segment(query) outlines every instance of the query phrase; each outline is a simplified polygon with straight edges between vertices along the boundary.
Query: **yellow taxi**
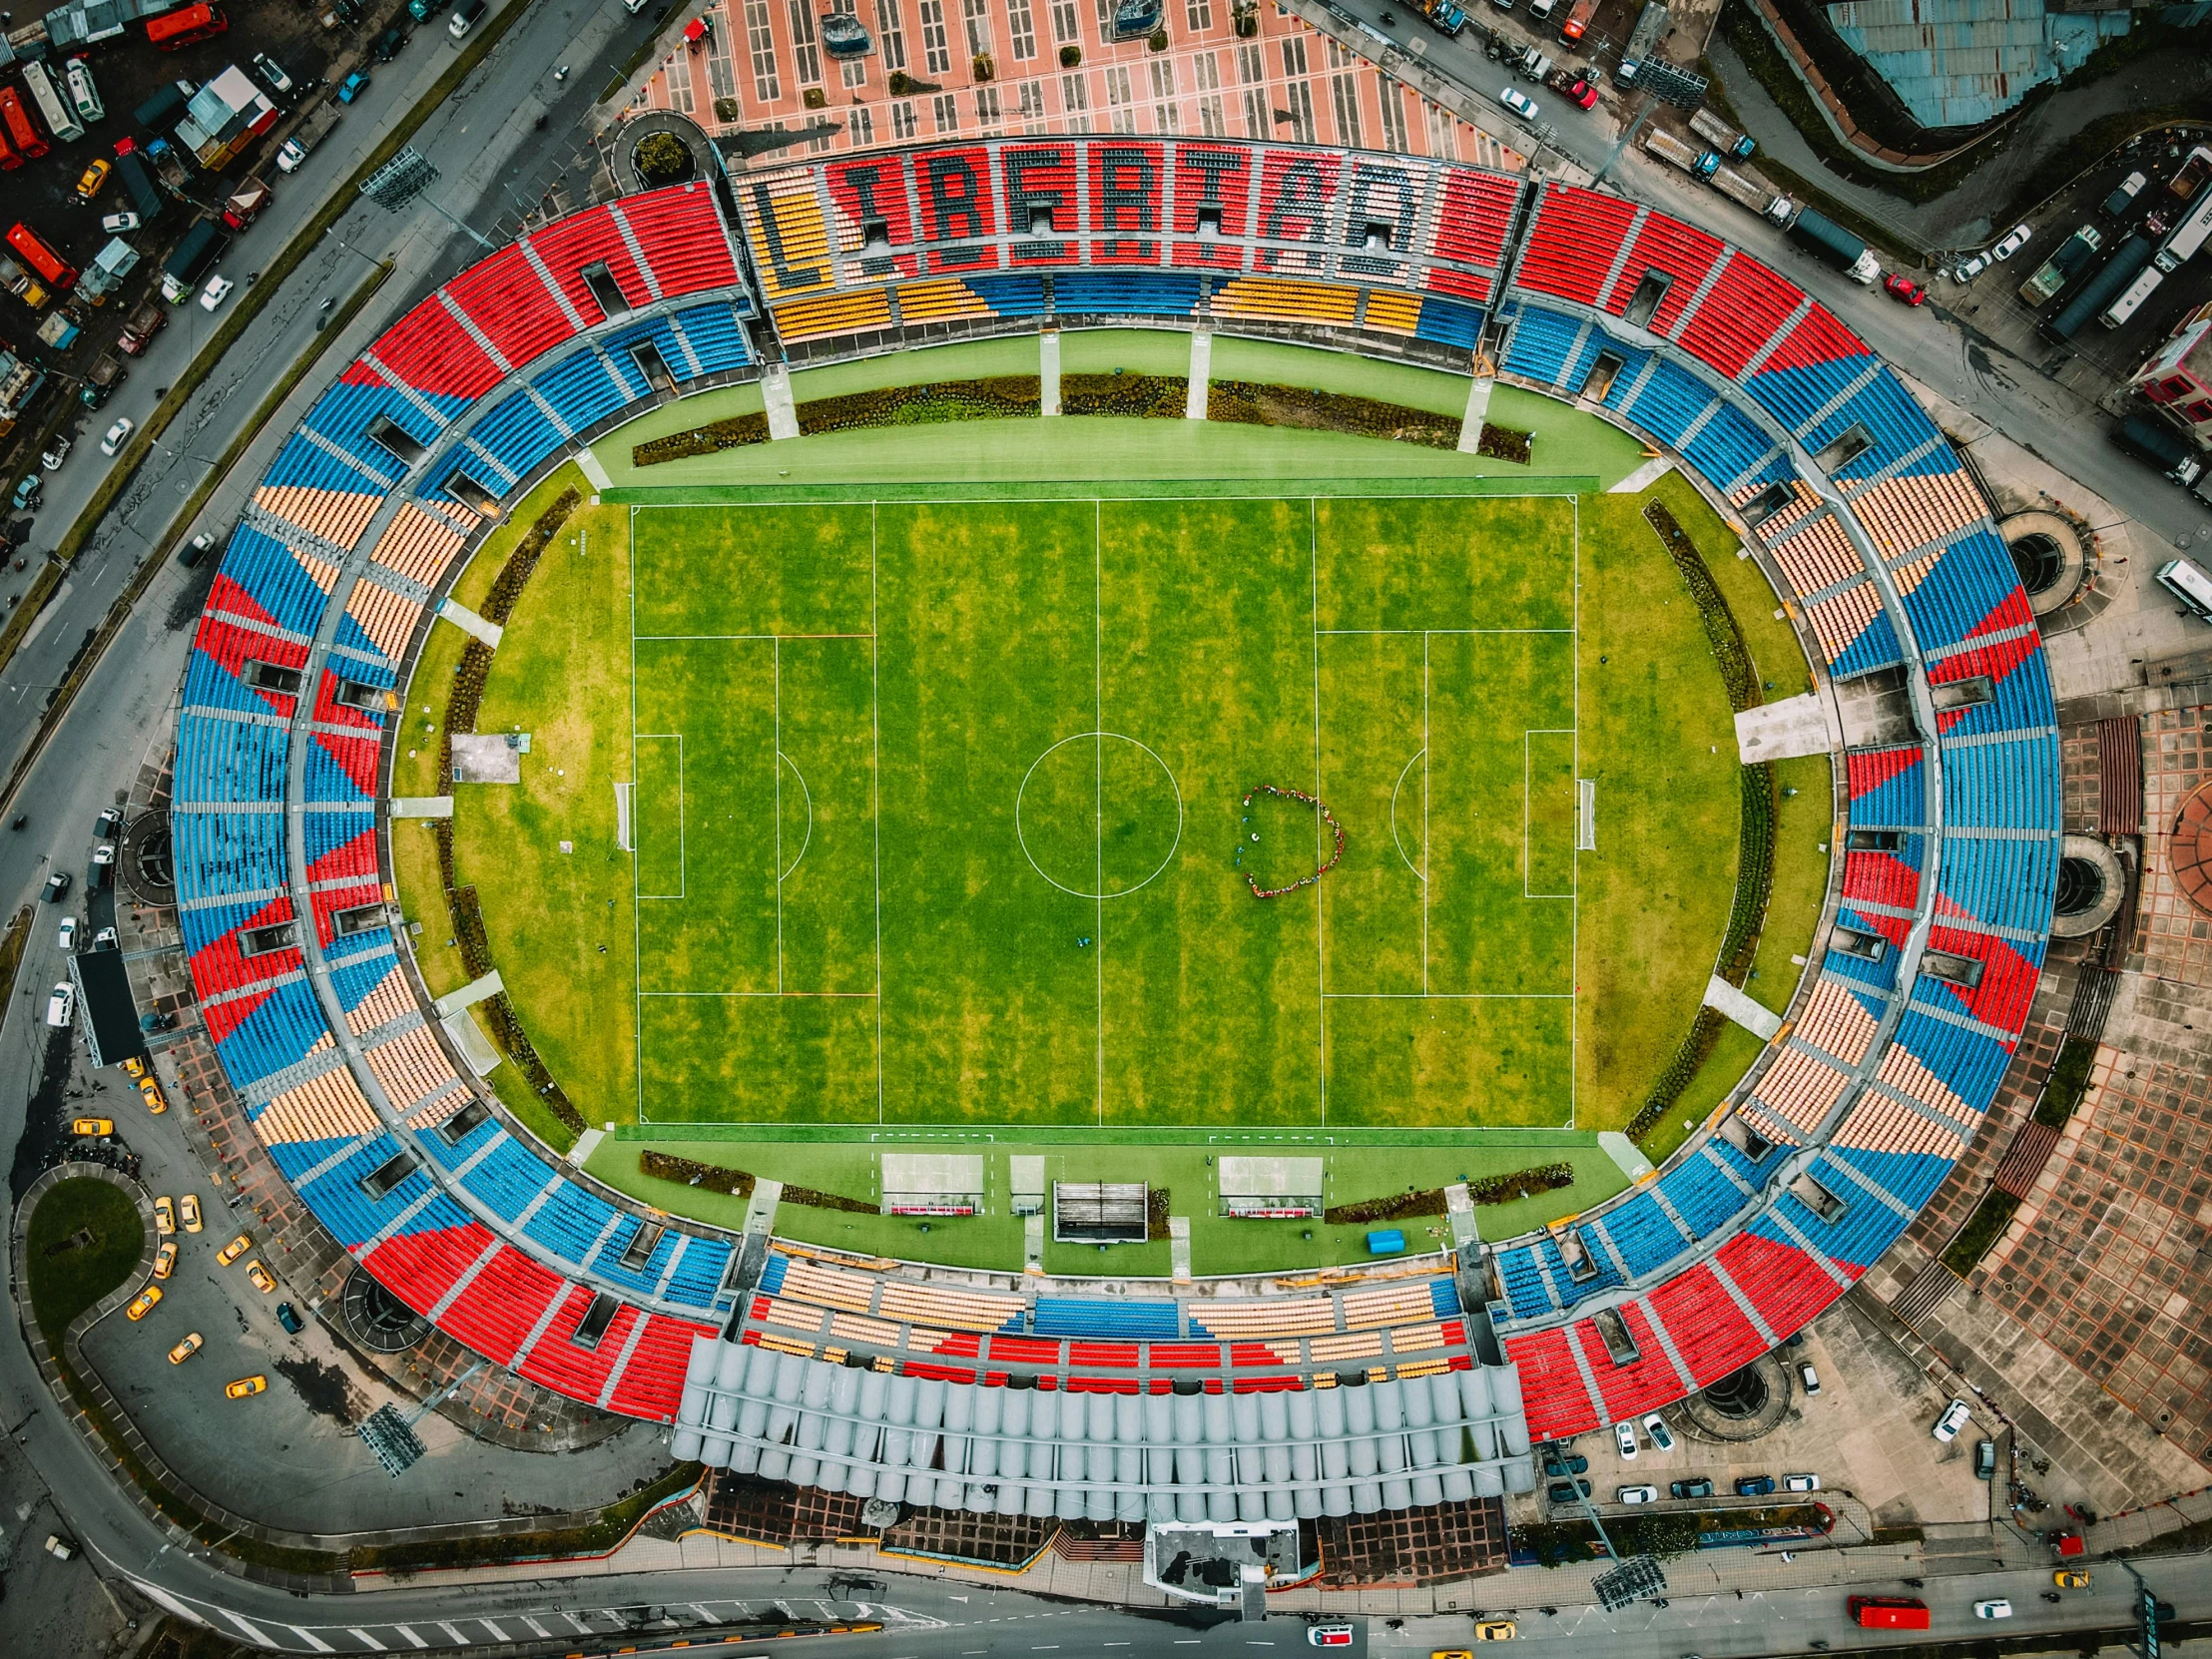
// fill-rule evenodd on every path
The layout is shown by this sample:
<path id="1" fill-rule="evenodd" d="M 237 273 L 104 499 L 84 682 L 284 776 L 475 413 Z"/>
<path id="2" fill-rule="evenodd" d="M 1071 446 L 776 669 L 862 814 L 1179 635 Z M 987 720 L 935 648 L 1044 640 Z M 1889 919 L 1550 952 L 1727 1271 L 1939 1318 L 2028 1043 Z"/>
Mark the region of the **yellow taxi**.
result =
<path id="1" fill-rule="evenodd" d="M 168 1105 L 158 1082 L 153 1076 L 147 1076 L 138 1080 L 137 1086 L 151 1114 L 160 1115 L 168 1110 Z"/>
<path id="2" fill-rule="evenodd" d="M 225 1391 L 227 1398 L 238 1399 L 245 1398 L 265 1391 L 268 1385 L 266 1376 L 258 1374 L 231 1382 L 226 1386 Z"/>
<path id="3" fill-rule="evenodd" d="M 154 1207 L 158 1236 L 167 1237 L 176 1233 L 176 1219 L 174 1202 L 168 1195 L 161 1195 L 154 1200 Z"/>
<path id="4" fill-rule="evenodd" d="M 277 1288 L 276 1280 L 258 1260 L 248 1263 L 245 1273 L 257 1290 L 264 1294 L 274 1293 Z"/>
<path id="5" fill-rule="evenodd" d="M 72 1134 L 79 1137 L 100 1137 L 113 1135 L 114 1124 L 112 1119 L 97 1117 L 79 1117 L 72 1122 Z"/>
<path id="6" fill-rule="evenodd" d="M 166 1280 L 173 1275 L 178 1257 L 178 1245 L 173 1241 L 163 1243 L 157 1253 L 153 1266 L 153 1277 L 158 1280 Z"/>
<path id="7" fill-rule="evenodd" d="M 2061 1589 L 2074 1588 L 2087 1588 L 2090 1583 L 2090 1574 L 2082 1569 L 2057 1569 L 2053 1574 L 2053 1584 Z"/>
<path id="8" fill-rule="evenodd" d="M 216 1257 L 220 1266 L 228 1266 L 239 1259 L 252 1245 L 251 1234 L 243 1233 L 220 1249 Z"/>
<path id="9" fill-rule="evenodd" d="M 104 159 L 96 159 L 86 169 L 77 183 L 76 192 L 80 198 L 88 202 L 94 199 L 104 187 L 113 171 L 113 165 Z"/>
<path id="10" fill-rule="evenodd" d="M 123 1059 L 122 1066 L 127 1076 L 135 1080 L 148 1075 L 146 1062 L 138 1056 L 130 1056 Z"/>
<path id="11" fill-rule="evenodd" d="M 1475 1633 L 1477 1641 L 1505 1641 L 1517 1638 L 1517 1624 L 1511 1619 L 1482 1620 L 1476 1624 Z"/>
<path id="12" fill-rule="evenodd" d="M 195 1194 L 187 1193 L 179 1200 L 183 1227 L 187 1233 L 197 1234 L 204 1229 L 200 1202 Z"/>
<path id="13" fill-rule="evenodd" d="M 180 1365 L 203 1347 L 203 1338 L 200 1333 L 194 1332 L 189 1334 L 169 1351 L 168 1358 L 171 1365 Z"/>
<path id="14" fill-rule="evenodd" d="M 149 1285 L 126 1308 L 127 1318 L 134 1322 L 142 1320 L 161 1301 L 164 1294 L 158 1286 Z"/>

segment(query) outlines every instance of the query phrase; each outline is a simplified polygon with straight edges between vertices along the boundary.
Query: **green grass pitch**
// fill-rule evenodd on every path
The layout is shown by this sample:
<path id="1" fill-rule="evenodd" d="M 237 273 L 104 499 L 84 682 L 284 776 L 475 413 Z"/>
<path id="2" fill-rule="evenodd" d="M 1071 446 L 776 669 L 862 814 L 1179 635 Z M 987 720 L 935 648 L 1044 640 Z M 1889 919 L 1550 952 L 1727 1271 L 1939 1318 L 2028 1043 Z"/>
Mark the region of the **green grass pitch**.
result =
<path id="1" fill-rule="evenodd" d="M 1575 1105 L 1578 504 L 1572 496 L 950 501 L 636 508 L 630 660 L 638 1114 L 645 1121 L 1304 1126 L 1571 1123 Z M 1332 837 L 1311 808 L 1244 794 L 1262 783 L 1320 798 L 1345 832 L 1343 859 L 1317 883 L 1261 901 L 1244 871 L 1283 883 L 1318 866 Z"/>

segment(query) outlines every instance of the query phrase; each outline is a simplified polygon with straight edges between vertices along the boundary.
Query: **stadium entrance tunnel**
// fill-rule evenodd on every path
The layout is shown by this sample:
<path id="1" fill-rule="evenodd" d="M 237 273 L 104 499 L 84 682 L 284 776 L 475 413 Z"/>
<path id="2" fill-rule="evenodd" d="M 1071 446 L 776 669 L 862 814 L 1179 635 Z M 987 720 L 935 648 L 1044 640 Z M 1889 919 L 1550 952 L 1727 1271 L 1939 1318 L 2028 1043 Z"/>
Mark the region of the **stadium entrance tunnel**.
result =
<path id="1" fill-rule="evenodd" d="M 2081 531 L 2074 522 L 2059 514 L 2039 509 L 2010 515 L 1997 525 L 2034 615 L 2041 618 L 2064 607 L 2077 597 L 2088 578 L 2088 558 Z"/>
<path id="2" fill-rule="evenodd" d="M 1722 1442 L 1748 1442 L 1765 1436 L 1780 1424 L 1790 1409 L 1793 1389 L 1790 1369 L 1777 1354 L 1761 1357 L 1684 1399 L 1676 1409 L 1678 1424 L 1699 1438 Z"/>
<path id="3" fill-rule="evenodd" d="M 341 1312 L 347 1334 L 370 1352 L 389 1355 L 403 1352 L 421 1344 L 431 1328 L 364 1270 L 356 1268 L 348 1277 L 341 1291 Z"/>
<path id="4" fill-rule="evenodd" d="M 2127 872 L 2116 851 L 2094 836 L 2069 833 L 2064 838 L 2058 871 L 2052 933 L 2059 937 L 2082 937 L 2100 930 L 2120 908 L 2126 894 Z"/>

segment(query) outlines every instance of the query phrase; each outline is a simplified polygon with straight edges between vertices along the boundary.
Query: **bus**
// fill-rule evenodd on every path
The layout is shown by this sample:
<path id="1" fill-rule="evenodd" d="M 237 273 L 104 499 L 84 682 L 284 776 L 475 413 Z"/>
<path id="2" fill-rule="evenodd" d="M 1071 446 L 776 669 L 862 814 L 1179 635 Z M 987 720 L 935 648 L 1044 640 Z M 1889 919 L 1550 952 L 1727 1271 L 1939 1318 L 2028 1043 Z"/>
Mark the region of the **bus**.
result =
<path id="1" fill-rule="evenodd" d="M 2129 286 L 2109 307 L 2099 313 L 2098 320 L 2105 328 L 2117 328 L 2126 322 L 2149 295 L 2163 281 L 2165 273 L 2154 264 L 2140 273 Z"/>
<path id="2" fill-rule="evenodd" d="M 26 108 L 21 94 L 14 87 L 0 87 L 0 126 L 4 126 L 9 147 L 23 160 L 40 158 L 47 154 L 49 147 L 45 137 Z"/>
<path id="3" fill-rule="evenodd" d="M 1925 1630 L 1930 1628 L 1930 1612 L 1926 1604 L 1916 1597 L 1850 1596 L 1847 1604 L 1853 1621 L 1864 1628 Z"/>
<path id="4" fill-rule="evenodd" d="M 76 282 L 80 273 L 24 224 L 17 222 L 7 234 L 6 241 L 9 247 L 56 290 L 66 290 Z"/>
<path id="5" fill-rule="evenodd" d="M 2188 559 L 2175 559 L 2162 566 L 2156 573 L 2156 580 L 2199 620 L 2212 621 L 2212 581 L 2198 565 Z"/>
<path id="6" fill-rule="evenodd" d="M 148 39 L 158 50 L 173 51 L 226 32 L 229 27 L 228 19 L 220 8 L 203 3 L 189 6 L 152 19 L 148 26 Z"/>
<path id="7" fill-rule="evenodd" d="M 34 60 L 27 60 L 21 66 L 24 85 L 39 116 L 56 142 L 69 142 L 84 135 L 85 129 L 73 106 L 44 65 Z"/>

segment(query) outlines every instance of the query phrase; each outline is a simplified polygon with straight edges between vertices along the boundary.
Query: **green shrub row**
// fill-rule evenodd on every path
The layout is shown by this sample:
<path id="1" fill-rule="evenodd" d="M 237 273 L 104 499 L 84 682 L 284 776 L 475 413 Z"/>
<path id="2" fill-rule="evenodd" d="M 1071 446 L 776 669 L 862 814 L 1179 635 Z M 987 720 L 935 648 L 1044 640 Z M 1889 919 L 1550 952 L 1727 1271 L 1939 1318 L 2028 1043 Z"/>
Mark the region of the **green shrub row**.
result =
<path id="1" fill-rule="evenodd" d="M 755 1177 L 749 1172 L 696 1161 L 647 1149 L 640 1154 L 639 1167 L 642 1174 L 653 1178 L 740 1198 L 750 1198 L 755 1186 Z"/>
<path id="2" fill-rule="evenodd" d="M 1527 465 L 1532 462 L 1533 434 L 1527 431 L 1485 422 L 1478 436 L 1476 453 L 1483 457 L 1503 460 L 1513 464 Z"/>
<path id="3" fill-rule="evenodd" d="M 766 412 L 756 412 L 726 419 L 638 444 L 633 447 L 633 465 L 642 468 L 680 459 L 768 441 L 770 436 Z"/>
<path id="4" fill-rule="evenodd" d="M 2017 1209 L 2020 1199 L 1992 1186 L 1983 1196 L 1966 1222 L 1942 1253 L 1942 1263 L 1961 1278 L 1969 1274 L 2001 1237 Z"/>
<path id="5" fill-rule="evenodd" d="M 843 430 L 949 422 L 958 420 L 1036 417 L 1041 413 L 1041 377 L 1027 374 L 941 382 L 924 385 L 886 388 L 810 401 L 796 407 L 801 432 L 806 435 Z"/>
<path id="6" fill-rule="evenodd" d="M 1725 685 L 1733 712 L 1741 713 L 1762 703 L 1761 687 L 1753 660 L 1729 607 L 1696 546 L 1663 502 L 1651 501 L 1642 512 L 1667 549 L 1696 606 Z"/>
<path id="7" fill-rule="evenodd" d="M 479 612 L 488 621 L 503 626 L 510 618 L 514 607 L 544 551 L 582 501 L 581 493 L 573 487 L 564 490 L 536 519 L 511 552 L 494 581 Z"/>
<path id="8" fill-rule="evenodd" d="M 1209 384 L 1207 416 L 1209 421 L 1331 431 L 1413 443 L 1446 450 L 1456 448 L 1460 425 L 1458 420 L 1387 401 L 1309 388 L 1216 379 Z"/>
<path id="9" fill-rule="evenodd" d="M 876 1203 L 856 1200 L 804 1187 L 786 1184 L 782 1189 L 780 1202 L 848 1213 L 874 1215 L 879 1214 L 880 1206 Z"/>
<path id="10" fill-rule="evenodd" d="M 1689 1031 L 1678 1045 L 1641 1106 L 1628 1124 L 1626 1134 L 1631 1141 L 1639 1142 L 1658 1126 L 1715 1048 L 1726 1023 L 1725 1016 L 1709 1006 L 1700 1006 Z"/>
<path id="11" fill-rule="evenodd" d="M 2063 1127 L 2086 1093 L 2098 1044 L 2093 1038 L 2068 1037 L 2048 1074 L 2043 1093 L 2033 1112 L 2032 1121 L 2055 1129 Z"/>
<path id="12" fill-rule="evenodd" d="M 1159 1242 L 1169 1238 L 1170 1202 L 1170 1189 L 1165 1187 L 1147 1187 L 1147 1242 Z"/>
<path id="13" fill-rule="evenodd" d="M 1778 803 L 1771 765 L 1763 762 L 1741 766 L 1739 775 L 1741 799 L 1739 872 L 1728 925 L 1719 956 L 1719 976 L 1740 988 L 1746 980 L 1755 957 L 1772 885 L 1775 826 Z"/>
<path id="14" fill-rule="evenodd" d="M 1573 1185 L 1575 1173 L 1571 1163 L 1562 1161 L 1532 1167 L 1472 1181 L 1467 1184 L 1470 1200 L 1477 1205 L 1496 1205 L 1534 1196 L 1545 1191 L 1563 1190 Z"/>
<path id="15" fill-rule="evenodd" d="M 1443 1189 L 1413 1190 L 1339 1206 L 1330 1206 L 1325 1210 L 1324 1219 L 1328 1225 L 1369 1226 L 1389 1221 L 1444 1215 L 1446 1207 Z"/>
<path id="16" fill-rule="evenodd" d="M 1065 415 L 1101 415 L 1131 418 L 1184 419 L 1188 404 L 1188 377 L 1134 374 L 1084 373 L 1061 376 L 1061 408 Z"/>

